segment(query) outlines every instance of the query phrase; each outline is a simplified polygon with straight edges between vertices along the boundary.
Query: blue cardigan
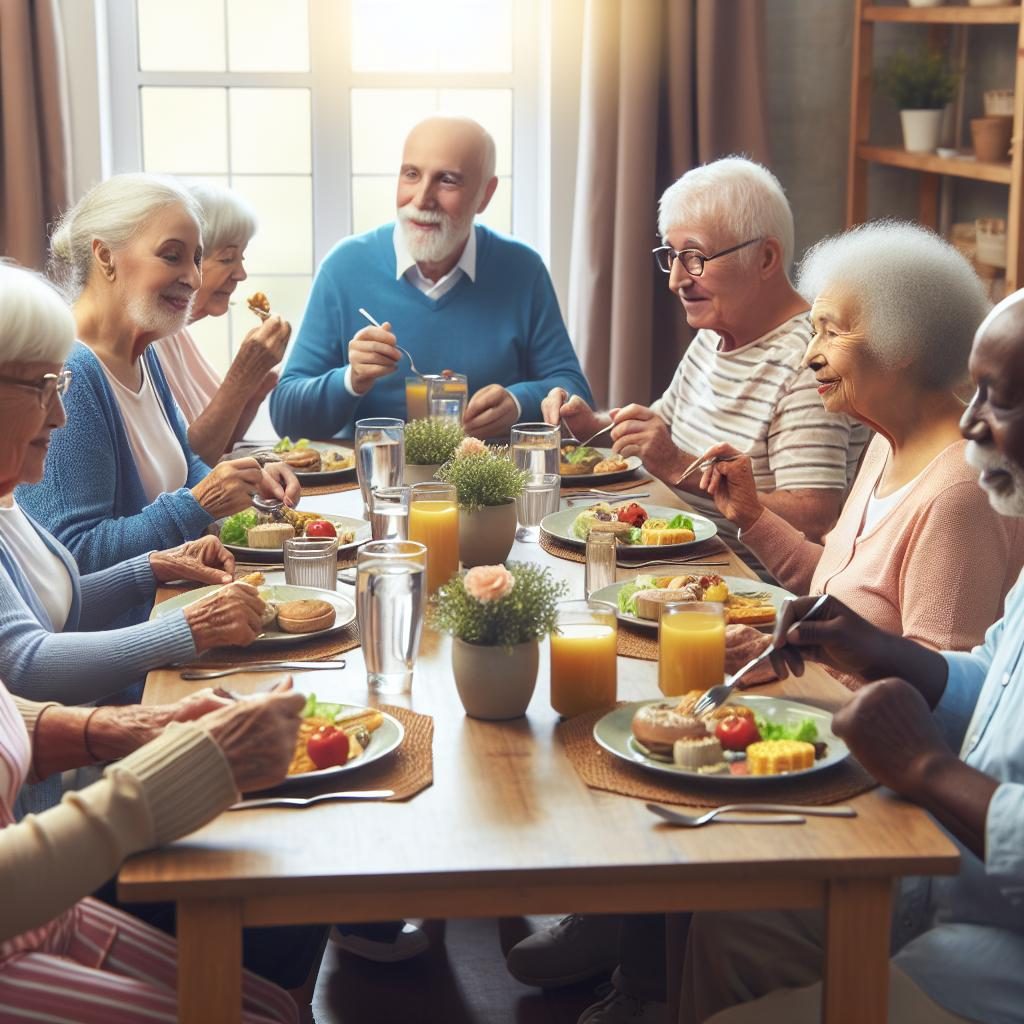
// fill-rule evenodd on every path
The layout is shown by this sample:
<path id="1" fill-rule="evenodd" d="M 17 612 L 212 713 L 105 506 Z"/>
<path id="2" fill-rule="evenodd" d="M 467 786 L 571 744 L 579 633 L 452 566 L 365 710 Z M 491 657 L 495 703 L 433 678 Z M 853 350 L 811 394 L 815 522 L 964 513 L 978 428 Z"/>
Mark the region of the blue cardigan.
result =
<path id="1" fill-rule="evenodd" d="M 134 460 L 117 401 L 96 355 L 84 344 L 76 341 L 66 365 L 72 372 L 72 383 L 64 399 L 68 422 L 64 428 L 53 433 L 44 478 L 39 484 L 18 486 L 15 493 L 18 504 L 69 548 L 85 574 L 109 567 L 142 553 L 167 548 L 202 535 L 213 520 L 189 491 L 211 471 L 190 449 L 186 429 L 152 347 L 143 352 L 147 370 L 187 459 L 188 475 L 185 486 L 148 502 Z"/>
<path id="2" fill-rule="evenodd" d="M 447 368 L 467 375 L 470 395 L 491 382 L 504 386 L 520 401 L 522 421 L 539 421 L 541 401 L 552 387 L 560 386 L 592 403 L 592 397 L 563 322 L 548 272 L 538 254 L 523 244 L 477 225 L 477 261 L 475 282 L 464 275 L 441 299 L 430 299 L 404 278 L 397 279 L 392 223 L 368 233 L 343 240 L 332 249 L 319 268 L 297 338 L 280 381 L 271 395 L 270 408 L 274 428 L 282 434 L 320 438 L 352 434 L 356 418 L 379 416 L 405 417 L 405 377 L 410 369 L 404 358 L 397 372 L 377 380 L 368 393 L 356 398 L 344 387 L 348 342 L 366 323 L 357 310 L 365 306 L 379 321 L 390 321 L 400 345 L 409 350 L 419 370 L 434 374 Z"/>

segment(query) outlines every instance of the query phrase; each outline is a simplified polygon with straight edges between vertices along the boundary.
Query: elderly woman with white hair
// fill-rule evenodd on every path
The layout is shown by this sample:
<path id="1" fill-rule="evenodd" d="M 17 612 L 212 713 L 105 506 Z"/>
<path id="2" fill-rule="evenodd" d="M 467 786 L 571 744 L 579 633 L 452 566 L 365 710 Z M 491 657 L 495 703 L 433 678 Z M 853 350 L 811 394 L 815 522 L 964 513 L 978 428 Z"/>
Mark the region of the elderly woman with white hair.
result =
<path id="1" fill-rule="evenodd" d="M 94 187 L 62 218 L 51 239 L 52 265 L 71 300 L 78 340 L 66 362 L 76 381 L 66 400 L 69 426 L 53 435 L 45 480 L 18 489 L 18 501 L 71 550 L 83 572 L 95 571 L 147 551 L 200 537 L 217 518 L 247 508 L 254 492 L 295 503 L 301 491 L 293 473 L 280 463 L 262 467 L 255 459 L 226 460 L 212 469 L 191 450 L 182 420 L 151 344 L 183 328 L 200 284 L 202 214 L 194 197 L 175 183 L 146 174 L 118 175 Z"/>
<path id="2" fill-rule="evenodd" d="M 213 466 L 234 443 L 243 437 L 263 401 L 278 381 L 274 368 L 283 358 L 291 332 L 290 323 L 272 314 L 245 336 L 223 380 L 208 360 L 187 327 L 154 343 L 166 380 L 188 426 L 187 436 L 190 447 L 206 463 Z M 233 190 L 218 185 L 202 183 L 189 186 L 189 190 L 198 203 L 203 221 L 203 241 L 202 280 L 191 309 L 190 323 L 226 314 L 237 286 L 248 278 L 244 267 L 245 251 L 258 226 L 255 213 L 247 202 Z"/>

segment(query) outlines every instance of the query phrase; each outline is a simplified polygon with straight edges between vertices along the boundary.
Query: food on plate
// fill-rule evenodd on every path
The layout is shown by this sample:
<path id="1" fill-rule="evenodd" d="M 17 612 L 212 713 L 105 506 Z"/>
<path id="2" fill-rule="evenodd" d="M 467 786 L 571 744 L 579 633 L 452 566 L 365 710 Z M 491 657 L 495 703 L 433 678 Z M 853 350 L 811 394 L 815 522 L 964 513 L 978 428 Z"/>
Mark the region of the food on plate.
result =
<path id="1" fill-rule="evenodd" d="M 266 581 L 265 576 L 261 571 L 256 571 L 237 577 L 236 582 L 242 582 L 258 588 L 264 586 Z"/>
<path id="2" fill-rule="evenodd" d="M 271 309 L 268 297 L 263 292 L 257 291 L 247 300 L 249 309 L 263 320 L 269 318 Z"/>
<path id="3" fill-rule="evenodd" d="M 663 604 L 670 600 L 693 600 L 714 601 L 725 605 L 727 624 L 765 625 L 775 622 L 776 612 L 766 592 L 746 593 L 731 593 L 728 585 L 720 575 L 700 575 L 662 576 L 640 575 L 624 584 L 618 592 L 618 607 L 622 614 L 655 620 L 661 616 L 656 602 Z M 655 592 L 684 592 L 698 596 L 665 598 L 656 597 Z"/>
<path id="4" fill-rule="evenodd" d="M 260 524 L 249 528 L 246 535 L 246 545 L 251 548 L 272 549 L 281 548 L 285 540 L 295 537 L 295 529 L 291 524 L 273 522 Z"/>
<path id="5" fill-rule="evenodd" d="M 634 596 L 637 617 L 656 621 L 660 619 L 662 612 L 666 604 L 682 602 L 698 602 L 703 600 L 702 592 L 698 584 L 691 583 L 677 589 L 650 589 L 636 592 Z"/>
<path id="6" fill-rule="evenodd" d="M 277 550 L 282 548 L 284 539 L 306 536 L 307 527 L 314 522 L 328 524 L 333 532 L 328 532 L 325 526 L 309 536 L 337 537 L 340 544 L 350 544 L 355 538 L 355 531 L 351 529 L 341 529 L 326 519 L 322 513 L 299 511 L 285 507 L 280 510 L 280 520 L 268 513 L 258 513 L 252 508 L 226 518 L 222 523 L 219 536 L 222 542 L 229 545 L 267 550 Z"/>
<path id="7" fill-rule="evenodd" d="M 756 717 L 753 711 L 745 705 L 728 703 L 715 709 L 704 716 L 708 721 L 717 722 L 729 717 L 736 717 L 748 719 L 752 722 L 756 722 Z M 702 696 L 702 691 L 694 691 Z"/>
<path id="8" fill-rule="evenodd" d="M 288 770 L 290 776 L 347 763 L 359 757 L 370 743 L 372 734 L 384 722 L 382 713 L 372 708 L 353 708 L 331 703 L 318 702 L 314 693 L 310 694 L 304 707 L 294 755 Z"/>
<path id="9" fill-rule="evenodd" d="M 746 748 L 747 775 L 774 775 L 803 770 L 812 767 L 815 759 L 815 747 L 811 742 L 781 740 L 765 740 L 752 744 Z"/>
<path id="10" fill-rule="evenodd" d="M 296 472 L 320 472 L 322 464 L 321 455 L 317 449 L 310 447 L 295 447 L 290 450 L 280 453 L 281 460 Z"/>
<path id="11" fill-rule="evenodd" d="M 723 747 L 717 738 L 706 733 L 703 737 L 691 739 L 687 738 L 677 740 L 674 744 L 672 750 L 673 763 L 678 767 L 691 771 L 726 770 L 723 754 Z"/>
<path id="12" fill-rule="evenodd" d="M 642 527 L 649 518 L 647 512 L 642 506 L 635 502 L 629 504 L 619 508 L 616 516 L 619 522 L 627 523 L 632 527 Z"/>
<path id="13" fill-rule="evenodd" d="M 569 444 L 561 446 L 559 468 L 561 475 L 584 475 L 592 473 L 603 458 L 602 454 L 593 448 Z"/>
<path id="14" fill-rule="evenodd" d="M 641 707 L 633 717 L 632 730 L 635 739 L 653 755 L 664 757 L 672 757 L 675 741 L 687 739 L 696 740 L 707 738 L 708 733 L 705 724 L 699 719 L 691 715 L 680 712 L 675 704 L 668 702 L 659 702 Z"/>
<path id="15" fill-rule="evenodd" d="M 355 464 L 355 458 L 354 453 L 350 452 L 347 453 L 341 450 L 328 449 L 321 452 L 321 472 L 336 472 L 354 468 Z"/>
<path id="16" fill-rule="evenodd" d="M 620 456 L 611 456 L 603 459 L 594 466 L 593 472 L 596 474 L 602 474 L 627 471 L 629 468 L 628 462 Z"/>
<path id="17" fill-rule="evenodd" d="M 288 452 L 297 449 L 304 449 L 310 447 L 310 441 L 306 438 L 301 438 L 295 442 L 291 441 L 290 437 L 286 435 L 275 444 L 272 451 L 279 454 Z"/>
<path id="18" fill-rule="evenodd" d="M 695 540 L 695 533 L 692 527 L 692 520 L 689 527 L 684 526 L 677 528 L 666 526 L 653 526 L 649 520 L 641 529 L 640 544 L 650 546 L 658 546 L 688 543 Z"/>
<path id="19" fill-rule="evenodd" d="M 758 715 L 756 720 L 759 731 L 764 740 L 789 740 L 800 741 L 812 744 L 817 740 L 817 728 L 813 720 L 809 718 L 805 718 L 794 724 L 772 722 Z"/>
<path id="20" fill-rule="evenodd" d="M 257 588 L 263 604 L 261 612 L 261 624 L 264 630 L 270 628 L 275 622 L 277 615 L 278 603 L 271 598 L 269 589 L 265 587 L 266 581 L 264 574 L 258 570 L 238 577 L 235 582 L 242 582 Z"/>
<path id="21" fill-rule="evenodd" d="M 226 544 L 238 546 L 247 546 L 247 529 L 258 525 L 260 521 L 254 509 L 248 509 L 228 517 L 222 522 L 219 535 L 221 541 Z"/>
<path id="22" fill-rule="evenodd" d="M 306 746 L 307 754 L 318 770 L 347 763 L 351 746 L 349 736 L 344 730 L 332 725 L 321 725 L 309 736 Z"/>
<path id="23" fill-rule="evenodd" d="M 336 613 L 335 607 L 326 601 L 313 599 L 301 599 L 283 602 L 278 606 L 277 615 L 278 628 L 284 632 L 296 634 L 310 633 L 329 628 L 335 623 Z"/>
<path id="24" fill-rule="evenodd" d="M 715 728 L 715 735 L 723 749 L 733 751 L 745 751 L 751 745 L 760 741 L 761 737 L 752 715 L 748 716 L 741 716 L 735 713 L 736 709 L 729 709 L 731 713 L 721 718 Z"/>
<path id="25" fill-rule="evenodd" d="M 311 538 L 335 538 L 337 535 L 337 530 L 334 524 L 329 521 L 321 519 L 314 519 L 305 524 L 304 536 Z"/>

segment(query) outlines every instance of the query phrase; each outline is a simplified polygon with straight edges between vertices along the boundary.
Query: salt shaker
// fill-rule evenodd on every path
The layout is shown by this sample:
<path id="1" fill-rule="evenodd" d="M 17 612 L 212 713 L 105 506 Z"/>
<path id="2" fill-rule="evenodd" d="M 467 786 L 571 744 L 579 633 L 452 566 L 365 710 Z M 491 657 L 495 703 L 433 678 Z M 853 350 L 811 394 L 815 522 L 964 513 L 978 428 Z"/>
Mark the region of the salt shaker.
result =
<path id="1" fill-rule="evenodd" d="M 615 535 L 611 533 L 591 530 L 588 534 L 586 544 L 585 595 L 588 599 L 594 592 L 614 583 L 616 576 L 616 561 L 617 551 Z"/>

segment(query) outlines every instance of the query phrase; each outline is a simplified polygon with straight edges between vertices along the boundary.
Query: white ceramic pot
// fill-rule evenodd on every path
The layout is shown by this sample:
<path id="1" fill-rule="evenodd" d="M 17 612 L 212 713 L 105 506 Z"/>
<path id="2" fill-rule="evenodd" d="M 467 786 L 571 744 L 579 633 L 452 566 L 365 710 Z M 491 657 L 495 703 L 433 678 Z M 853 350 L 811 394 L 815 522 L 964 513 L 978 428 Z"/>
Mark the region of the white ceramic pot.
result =
<path id="1" fill-rule="evenodd" d="M 905 149 L 910 152 L 934 152 L 940 143 L 943 110 L 900 110 Z"/>
<path id="2" fill-rule="evenodd" d="M 914 7 L 935 7 L 943 4 L 945 0 L 907 0 L 909 6 Z"/>
<path id="3" fill-rule="evenodd" d="M 472 513 L 459 509 L 459 553 L 464 569 L 482 565 L 495 565 L 503 563 L 508 556 L 515 538 L 517 520 L 514 500 L 509 499 L 504 505 L 484 507 Z"/>
<path id="4" fill-rule="evenodd" d="M 435 472 L 440 468 L 440 464 L 426 465 L 417 465 L 406 463 L 404 467 L 403 476 L 403 485 L 409 485 L 417 483 L 433 481 Z"/>
<path id="5" fill-rule="evenodd" d="M 465 710 L 470 717 L 488 720 L 506 720 L 524 715 L 534 692 L 539 662 L 539 646 L 536 640 L 510 647 L 473 645 L 454 637 L 452 661 L 456 686 Z"/>

